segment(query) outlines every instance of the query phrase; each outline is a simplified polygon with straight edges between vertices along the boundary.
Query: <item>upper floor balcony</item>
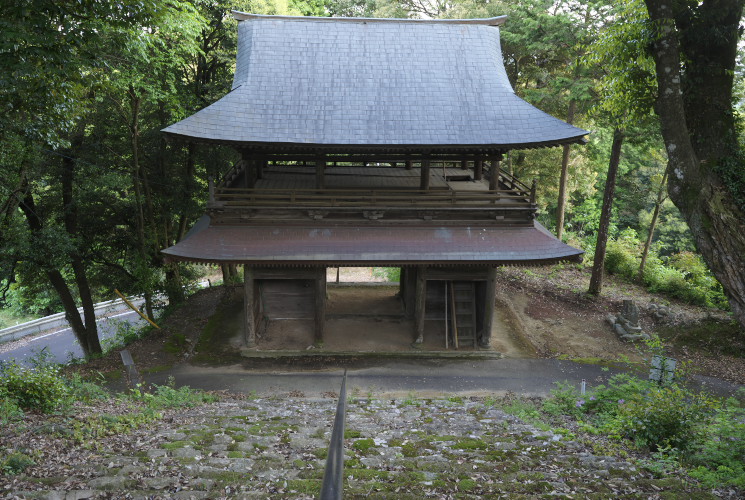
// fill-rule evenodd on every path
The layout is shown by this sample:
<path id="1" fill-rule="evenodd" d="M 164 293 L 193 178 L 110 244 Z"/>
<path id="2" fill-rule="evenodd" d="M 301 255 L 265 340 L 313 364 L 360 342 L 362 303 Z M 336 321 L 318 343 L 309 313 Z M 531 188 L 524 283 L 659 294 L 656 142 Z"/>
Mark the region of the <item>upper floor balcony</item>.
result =
<path id="1" fill-rule="evenodd" d="M 501 170 L 498 162 L 453 160 L 370 162 L 333 161 L 331 156 L 319 166 L 319 162 L 285 161 L 238 162 L 218 183 L 211 183 L 208 211 L 216 224 L 234 224 L 244 222 L 291 220 L 375 221 L 401 224 L 428 221 L 458 224 L 471 223 L 498 225 L 532 225 L 536 214 L 535 185 L 529 187 L 508 173 Z"/>

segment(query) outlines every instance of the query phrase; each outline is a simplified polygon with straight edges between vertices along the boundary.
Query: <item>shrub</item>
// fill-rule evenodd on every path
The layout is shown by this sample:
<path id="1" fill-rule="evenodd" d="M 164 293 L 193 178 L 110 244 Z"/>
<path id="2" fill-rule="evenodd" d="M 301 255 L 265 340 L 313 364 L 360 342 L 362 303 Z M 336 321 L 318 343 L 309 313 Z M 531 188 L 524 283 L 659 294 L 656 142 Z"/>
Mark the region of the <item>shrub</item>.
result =
<path id="1" fill-rule="evenodd" d="M 698 466 L 691 472 L 692 476 L 700 480 L 706 485 L 712 487 L 723 484 L 745 488 L 745 409 L 738 407 L 737 401 L 731 397 L 723 407 L 711 420 L 710 424 L 702 428 L 702 432 L 692 449 L 691 462 Z"/>
<path id="2" fill-rule="evenodd" d="M 15 451 L 3 459 L 0 459 L 0 469 L 4 474 L 11 475 L 18 474 L 22 472 L 30 466 L 36 464 L 32 457 L 22 452 Z"/>
<path id="3" fill-rule="evenodd" d="M 0 426 L 6 426 L 21 419 L 24 415 L 22 410 L 18 405 L 15 399 L 10 397 L 4 390 L 0 390 Z"/>
<path id="4" fill-rule="evenodd" d="M 149 393 L 135 388 L 131 393 L 131 398 L 145 403 L 147 407 L 153 410 L 157 410 L 171 408 L 180 408 L 193 407 L 203 403 L 215 402 L 218 398 L 214 395 L 200 391 L 192 389 L 187 386 L 175 389 L 173 379 L 169 379 L 168 385 L 162 386 L 155 386 L 153 392 Z"/>
<path id="5" fill-rule="evenodd" d="M 625 229 L 616 239 L 608 241 L 607 245 L 605 261 L 605 268 L 609 273 L 619 275 L 629 279 L 635 278 L 639 268 L 640 263 L 639 252 L 639 243 L 635 231 L 631 229 Z"/>
<path id="6" fill-rule="evenodd" d="M 67 381 L 66 380 L 72 398 L 77 401 L 80 401 L 86 403 L 96 400 L 104 400 L 110 397 L 109 392 L 101 386 L 96 383 L 84 380 L 82 378 L 79 373 L 73 373 Z"/>
<path id="7" fill-rule="evenodd" d="M 13 362 L 3 364 L 0 368 L 0 392 L 5 394 L 24 410 L 39 411 L 45 413 L 49 413 L 70 403 L 70 392 L 64 380 L 59 374 L 59 369 L 53 365 L 39 366 L 32 368 L 25 368 Z"/>
<path id="8" fill-rule="evenodd" d="M 561 415 L 566 415 L 579 416 L 583 411 L 582 407 L 584 402 L 576 388 L 565 380 L 564 382 L 555 382 L 556 387 L 550 391 L 550 397 L 543 401 L 542 408 L 546 413 L 556 416 Z"/>
<path id="9" fill-rule="evenodd" d="M 654 451 L 664 447 L 673 447 L 685 452 L 692 446 L 699 426 L 707 422 L 714 412 L 714 402 L 704 394 L 696 394 L 676 384 L 666 386 L 652 386 L 648 391 L 633 396 L 618 406 L 617 415 L 605 424 L 608 429 L 634 441 L 637 446 L 646 447 Z"/>

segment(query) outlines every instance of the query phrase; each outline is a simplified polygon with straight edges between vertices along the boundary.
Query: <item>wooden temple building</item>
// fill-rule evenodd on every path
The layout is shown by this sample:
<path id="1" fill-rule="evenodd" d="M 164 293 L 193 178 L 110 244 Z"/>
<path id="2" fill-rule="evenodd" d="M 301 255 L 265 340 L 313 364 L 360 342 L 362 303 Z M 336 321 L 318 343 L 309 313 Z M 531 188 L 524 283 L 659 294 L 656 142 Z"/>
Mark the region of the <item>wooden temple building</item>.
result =
<path id="1" fill-rule="evenodd" d="M 545 264 L 580 260 L 582 252 L 559 241 L 536 221 L 535 186 L 527 186 L 501 168 L 507 151 L 582 143 L 587 133 L 546 114 L 514 95 L 503 65 L 498 28 L 506 18 L 455 20 L 420 20 L 263 16 L 235 12 L 239 31 L 237 61 L 232 91 L 212 105 L 163 130 L 167 135 L 185 140 L 228 145 L 239 151 L 242 159 L 216 183 L 210 185 L 207 212 L 182 241 L 163 251 L 171 259 L 195 262 L 244 265 L 245 344 L 252 345 L 263 317 L 260 284 L 273 280 L 310 280 L 317 340 L 323 340 L 326 302 L 326 268 L 341 266 L 401 267 L 400 296 L 406 317 L 415 319 L 411 340 L 422 342 L 426 308 L 445 308 L 451 340 L 461 346 L 488 347 L 494 310 L 497 266 Z"/>

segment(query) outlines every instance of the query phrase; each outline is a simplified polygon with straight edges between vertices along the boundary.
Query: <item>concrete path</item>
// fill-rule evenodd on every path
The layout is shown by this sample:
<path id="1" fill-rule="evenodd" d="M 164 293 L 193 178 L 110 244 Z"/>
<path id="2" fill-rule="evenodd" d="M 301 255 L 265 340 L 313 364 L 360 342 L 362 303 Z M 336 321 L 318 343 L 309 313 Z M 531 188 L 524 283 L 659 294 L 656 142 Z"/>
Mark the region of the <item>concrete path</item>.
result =
<path id="1" fill-rule="evenodd" d="M 588 389 L 605 382 L 610 376 L 625 370 L 551 359 L 434 360 L 381 360 L 377 362 L 366 361 L 366 367 L 348 367 L 348 392 L 363 395 L 369 393 L 394 397 L 413 395 L 421 397 L 452 394 L 473 395 L 516 393 L 522 395 L 540 396 L 548 394 L 557 382 L 567 381 L 578 388 L 584 378 Z M 289 369 L 285 366 L 264 366 L 254 369 L 247 369 L 243 366 L 204 367 L 182 364 L 170 370 L 144 377 L 149 383 L 164 384 L 171 375 L 177 384 L 208 390 L 227 390 L 232 392 L 281 395 L 302 393 L 305 397 L 317 397 L 339 390 L 343 369 L 338 365 L 319 370 Z M 720 395 L 729 395 L 735 392 L 740 386 L 708 377 L 696 377 L 694 384 Z"/>

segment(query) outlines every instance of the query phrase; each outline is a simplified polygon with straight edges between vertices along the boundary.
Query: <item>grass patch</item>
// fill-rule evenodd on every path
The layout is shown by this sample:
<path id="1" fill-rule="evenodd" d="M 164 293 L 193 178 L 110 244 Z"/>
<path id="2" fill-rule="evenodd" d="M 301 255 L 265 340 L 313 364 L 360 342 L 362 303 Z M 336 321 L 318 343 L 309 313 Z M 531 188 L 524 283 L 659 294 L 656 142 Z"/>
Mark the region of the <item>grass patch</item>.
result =
<path id="1" fill-rule="evenodd" d="M 469 450 L 485 450 L 488 446 L 486 442 L 482 440 L 473 438 L 462 438 L 457 440 L 453 447 L 454 449 Z"/>
<path id="2" fill-rule="evenodd" d="M 660 338 L 673 344 L 677 347 L 685 347 L 703 351 L 711 355 L 727 355 L 741 358 L 745 356 L 745 331 L 734 321 L 727 322 L 710 319 L 689 326 L 661 327 L 657 331 Z"/>
<path id="3" fill-rule="evenodd" d="M 303 494 L 312 495 L 316 495 L 320 493 L 321 485 L 321 480 L 317 479 L 293 479 L 287 481 L 287 490 Z"/>
<path id="4" fill-rule="evenodd" d="M 368 439 L 359 439 L 354 442 L 352 446 L 354 449 L 364 453 L 371 448 L 375 447 L 375 443 L 373 439 L 366 438 Z"/>
<path id="5" fill-rule="evenodd" d="M 0 329 L 3 329 L 18 325 L 41 318 L 41 316 L 37 315 L 18 313 L 6 308 L 0 308 Z"/>

